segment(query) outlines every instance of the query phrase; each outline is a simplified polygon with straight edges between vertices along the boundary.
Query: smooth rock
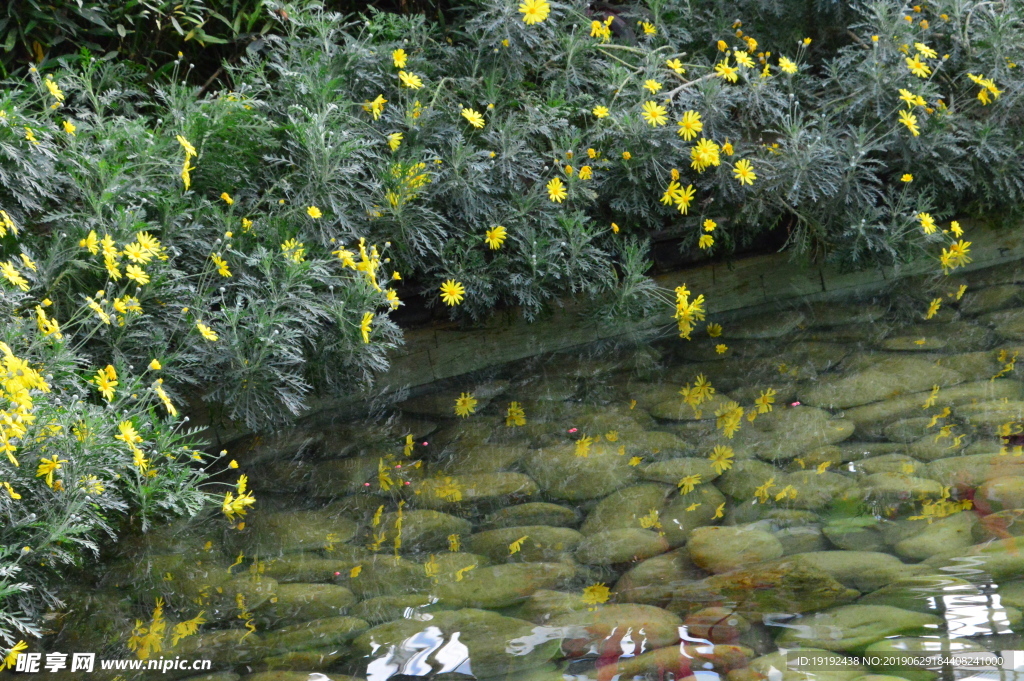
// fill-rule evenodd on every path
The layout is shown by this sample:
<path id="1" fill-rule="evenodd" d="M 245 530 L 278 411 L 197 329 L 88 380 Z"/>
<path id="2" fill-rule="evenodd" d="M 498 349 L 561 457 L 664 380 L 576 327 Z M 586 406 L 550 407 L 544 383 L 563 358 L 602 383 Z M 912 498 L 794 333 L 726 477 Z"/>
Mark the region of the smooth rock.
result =
<path id="1" fill-rule="evenodd" d="M 449 474 L 468 474 L 493 473 L 506 471 L 516 465 L 529 451 L 527 447 L 521 445 L 499 444 L 489 444 L 485 443 L 459 447 L 452 453 L 441 459 L 440 464 L 443 471 Z"/>
<path id="2" fill-rule="evenodd" d="M 935 574 L 923 574 L 918 576 L 905 578 L 863 596 L 857 603 L 868 605 L 872 604 L 887 605 L 907 610 L 936 614 L 945 612 L 947 599 L 952 603 L 968 603 L 981 594 L 980 590 L 968 581 L 947 575 Z"/>
<path id="3" fill-rule="evenodd" d="M 946 341 L 939 337 L 933 335 L 919 334 L 907 336 L 897 336 L 886 338 L 879 343 L 879 347 L 884 350 L 900 351 L 907 352 L 926 352 L 944 349 L 947 345 Z"/>
<path id="4" fill-rule="evenodd" d="M 943 491 L 942 486 L 934 480 L 895 473 L 877 473 L 865 477 L 860 483 L 861 487 L 874 499 L 884 502 L 905 502 L 919 500 L 925 498 L 935 499 L 940 497 Z"/>
<path id="5" fill-rule="evenodd" d="M 659 648 L 679 642 L 679 628 L 683 622 L 677 615 L 663 609 L 648 605 L 629 603 L 613 605 L 599 605 L 593 610 L 565 614 L 554 617 L 548 622 L 548 626 L 564 628 L 563 635 L 565 639 L 585 639 L 588 644 L 608 638 L 616 628 L 623 630 L 632 629 L 637 640 L 645 640 L 644 648 Z"/>
<path id="6" fill-rule="evenodd" d="M 665 460 L 641 467 L 640 474 L 641 479 L 675 485 L 684 477 L 691 475 L 700 475 L 702 482 L 710 482 L 716 479 L 720 475 L 708 458 L 684 457 Z"/>
<path id="7" fill-rule="evenodd" d="M 351 608 L 351 615 L 366 621 L 372 626 L 386 622 L 403 618 L 407 612 L 418 613 L 427 613 L 445 608 L 434 603 L 434 598 L 427 594 L 414 594 L 412 595 L 395 595 L 374 597 L 358 603 Z"/>
<path id="8" fill-rule="evenodd" d="M 1002 477 L 988 480 L 979 486 L 975 492 L 974 499 L 975 506 L 985 513 L 1015 509 L 1024 509 L 1024 476 L 1014 476 L 1012 477 Z"/>
<path id="9" fill-rule="evenodd" d="M 449 645 L 458 634 L 458 642 L 468 648 L 472 676 L 480 678 L 494 677 L 539 667 L 559 653 L 560 640 L 556 638 L 546 639 L 533 637 L 535 624 L 484 610 L 472 609 L 435 612 L 428 622 L 412 620 L 398 620 L 373 627 L 355 639 L 354 646 L 358 654 L 368 656 L 379 655 L 393 648 L 397 650 L 405 641 L 430 627 L 437 627 Z M 449 655 L 454 651 L 441 645 L 438 650 L 423 661 L 437 669 L 444 668 L 447 657 L 442 655 L 442 661 L 435 657 L 447 651 Z"/>
<path id="10" fill-rule="evenodd" d="M 259 635 L 251 632 L 245 628 L 240 627 L 199 633 L 180 639 L 177 644 L 161 651 L 169 660 L 179 656 L 188 659 L 204 659 L 215 660 L 218 665 L 232 666 L 249 662 L 255 659 L 266 649 L 265 645 Z"/>
<path id="11" fill-rule="evenodd" d="M 926 435 L 932 421 L 931 417 L 921 416 L 900 419 L 889 424 L 882 431 L 884 436 L 889 440 L 894 442 L 909 443 Z"/>
<path id="12" fill-rule="evenodd" d="M 900 658 L 920 657 L 934 655 L 947 657 L 972 653 L 986 652 L 986 648 L 975 642 L 965 638 L 950 639 L 945 637 L 937 638 L 933 635 L 926 638 L 916 637 L 903 637 L 886 639 L 872 644 L 865 649 L 864 654 L 877 658 L 882 663 L 871 666 L 875 672 L 897 676 L 914 681 L 924 681 L 937 677 L 934 671 L 930 671 L 925 667 L 906 664 L 886 664 L 887 661 L 894 661 Z"/>
<path id="13" fill-rule="evenodd" d="M 784 549 L 778 539 L 768 532 L 740 527 L 712 527 L 695 528 L 690 534 L 686 545 L 688 553 L 692 561 L 701 568 L 714 573 L 726 572 L 740 567 L 781 557 Z"/>
<path id="14" fill-rule="evenodd" d="M 1008 308 L 1021 303 L 1024 298 L 1024 288 L 1016 284 L 1011 283 L 992 286 L 984 288 L 971 290 L 963 297 L 960 306 L 962 313 L 969 316 L 975 316 Z"/>
<path id="15" fill-rule="evenodd" d="M 937 366 L 926 360 L 909 356 L 883 356 L 869 368 L 858 372 L 822 379 L 817 386 L 810 387 L 799 393 L 800 400 L 808 405 L 831 409 L 844 409 L 892 398 L 904 394 L 930 390 L 933 385 L 950 386 L 962 382 L 962 376 L 954 371 Z"/>
<path id="16" fill-rule="evenodd" d="M 335 573 L 346 573 L 364 560 L 370 557 L 370 553 L 360 549 L 355 555 L 348 555 L 347 551 L 335 558 L 322 558 L 315 554 L 305 553 L 292 554 L 267 560 L 264 564 L 264 576 L 274 578 L 283 584 L 287 583 L 332 582 L 335 578 Z"/>
<path id="17" fill-rule="evenodd" d="M 859 595 L 858 591 L 845 587 L 824 571 L 815 567 L 808 561 L 788 557 L 708 577 L 698 582 L 683 584 L 676 589 L 668 609 L 674 612 L 689 613 L 704 607 L 728 604 L 742 614 L 754 616 L 764 613 L 793 613 L 813 611 L 852 601 Z"/>
<path id="18" fill-rule="evenodd" d="M 831 544 L 841 550 L 877 552 L 885 549 L 885 544 L 882 533 L 878 529 L 879 521 L 872 516 L 868 517 L 859 516 L 850 518 L 835 518 L 823 527 L 823 532 Z"/>
<path id="19" fill-rule="evenodd" d="M 472 524 L 467 520 L 435 510 L 410 509 L 401 511 L 401 551 L 406 552 L 426 552 L 447 550 L 449 536 L 453 534 L 466 535 L 472 531 Z M 384 532 L 392 541 L 397 534 L 398 512 L 383 514 L 379 530 Z"/>
<path id="20" fill-rule="evenodd" d="M 919 391 L 909 394 L 904 391 L 884 400 L 844 410 L 844 417 L 856 424 L 858 434 L 873 438 L 881 436 L 884 425 L 899 418 L 916 417 L 921 415 L 923 405 L 931 395 L 931 389 L 937 382 L 919 389 Z M 937 397 L 943 405 L 955 406 L 961 404 L 1006 398 L 1011 399 L 1024 399 L 1024 383 L 1014 380 L 1004 379 L 986 380 L 968 382 L 957 385 L 940 386 L 940 392 Z"/>
<path id="21" fill-rule="evenodd" d="M 464 392 L 470 392 L 477 401 L 476 410 L 481 411 L 486 407 L 490 400 L 504 393 L 508 387 L 508 381 L 492 381 L 457 391 L 442 391 L 408 399 L 396 405 L 405 413 L 420 415 L 437 418 L 455 418 L 454 406 L 455 401 Z"/>
<path id="22" fill-rule="evenodd" d="M 572 579 L 576 575 L 573 566 L 563 563 L 515 563 L 478 568 L 464 573 L 462 580 L 441 582 L 434 590 L 441 604 L 448 607 L 493 608 L 507 607 L 525 599 L 539 589 L 555 589 Z"/>
<path id="23" fill-rule="evenodd" d="M 683 422 L 715 418 L 715 412 L 733 400 L 729 395 L 717 392 L 709 400 L 696 407 L 685 402 L 682 396 L 678 394 L 668 400 L 660 402 L 649 409 L 650 414 L 658 419 Z"/>
<path id="24" fill-rule="evenodd" d="M 772 533 L 783 547 L 783 556 L 816 551 L 827 550 L 829 547 L 821 528 L 817 526 L 796 526 L 781 529 Z"/>
<path id="25" fill-rule="evenodd" d="M 741 615 L 730 608 L 718 607 L 709 607 L 690 614 L 683 620 L 689 635 L 708 640 L 716 644 L 726 644 L 736 642 L 742 634 L 750 629 L 750 623 Z"/>
<path id="26" fill-rule="evenodd" d="M 275 595 L 276 600 L 265 602 L 258 610 L 258 617 L 274 626 L 343 615 L 356 601 L 354 594 L 347 588 L 331 584 L 303 583 L 278 584 Z"/>
<path id="27" fill-rule="evenodd" d="M 814 510 L 824 508 L 838 495 L 854 486 L 855 482 L 847 476 L 829 471 L 805 470 L 788 474 L 779 484 L 780 489 L 790 485 L 797 490 L 796 498 L 787 500 L 787 504 L 793 508 Z"/>
<path id="28" fill-rule="evenodd" d="M 977 487 L 987 480 L 1005 477 L 1024 476 L 1024 457 L 1012 456 L 1001 456 L 997 454 L 969 454 L 960 456 L 947 457 L 930 461 L 925 468 L 923 475 L 947 486 Z"/>
<path id="29" fill-rule="evenodd" d="M 980 322 L 992 325 L 999 336 L 1006 339 L 1018 341 L 1024 340 L 1024 308 L 1014 308 L 1006 310 L 987 314 L 979 317 Z"/>
<path id="30" fill-rule="evenodd" d="M 350 571 L 344 571 L 335 577 L 335 581 L 350 589 L 361 601 L 378 596 L 417 593 L 426 592 L 431 584 L 422 565 L 398 556 L 379 554 L 374 554 L 358 563 L 361 568 L 357 575 L 352 576 Z"/>
<path id="31" fill-rule="evenodd" d="M 364 483 L 369 482 L 375 486 L 382 456 L 352 456 L 354 457 L 317 462 L 316 474 L 311 477 L 308 483 L 308 493 L 316 497 L 332 497 L 364 491 Z"/>
<path id="32" fill-rule="evenodd" d="M 794 555 L 793 559 L 803 562 L 827 573 L 845 586 L 865 593 L 873 591 L 899 579 L 919 574 L 927 569 L 923 566 L 905 564 L 896 557 L 887 553 L 863 551 L 823 551 Z"/>
<path id="33" fill-rule="evenodd" d="M 290 511 L 286 512 L 256 514 L 253 521 L 254 541 L 262 557 L 312 550 L 321 550 L 338 543 L 343 543 L 353 538 L 356 534 L 358 525 L 350 519 L 322 511 Z"/>
<path id="34" fill-rule="evenodd" d="M 672 547 L 679 546 L 686 542 L 692 530 L 699 527 L 710 525 L 715 522 L 720 508 L 724 510 L 726 499 L 714 484 L 701 484 L 689 493 L 679 495 L 667 505 L 660 515 L 661 531 Z"/>
<path id="35" fill-rule="evenodd" d="M 670 548 L 666 539 L 653 531 L 637 528 L 604 530 L 586 537 L 579 544 L 574 553 L 576 560 L 585 565 L 610 565 L 619 563 L 636 562 L 664 553 Z"/>
<path id="36" fill-rule="evenodd" d="M 635 468 L 629 466 L 627 457 L 619 455 L 613 443 L 602 441 L 592 445 L 587 457 L 576 456 L 576 445 L 561 445 L 531 451 L 523 460 L 526 470 L 549 497 L 568 501 L 578 501 L 603 497 L 631 482 L 635 475 Z"/>
<path id="37" fill-rule="evenodd" d="M 758 458 L 767 461 L 786 461 L 798 456 L 809 450 L 841 442 L 854 433 L 854 424 L 844 419 L 835 418 L 827 411 L 811 407 L 802 406 L 788 408 L 778 407 L 771 412 L 761 415 L 751 424 L 744 424 L 734 438 L 736 451 L 743 449 L 753 452 Z"/>
<path id="38" fill-rule="evenodd" d="M 757 314 L 736 320 L 727 325 L 723 333 L 723 337 L 729 339 L 765 339 L 780 338 L 794 332 L 806 319 L 802 312 L 791 310 Z"/>
<path id="39" fill-rule="evenodd" d="M 548 624 L 552 618 L 562 615 L 587 611 L 595 606 L 586 601 L 582 593 L 561 591 L 545 590 L 541 589 L 535 592 L 526 599 L 515 606 L 504 611 L 505 615 L 540 624 Z"/>
<path id="40" fill-rule="evenodd" d="M 670 674 L 675 678 L 682 679 L 691 677 L 695 667 L 699 674 L 714 674 L 714 679 L 744 668 L 754 652 L 745 646 L 731 645 L 674 645 L 642 652 L 634 657 L 619 657 L 617 662 L 609 666 L 609 673 L 624 679 L 651 678 L 663 674 Z M 634 649 L 643 649 L 634 645 Z"/>
<path id="41" fill-rule="evenodd" d="M 483 520 L 481 524 L 484 528 L 499 529 L 505 527 L 544 525 L 555 527 L 570 527 L 576 525 L 579 521 L 578 513 L 575 508 L 544 502 L 528 502 L 502 508 L 492 513 Z"/>
<path id="42" fill-rule="evenodd" d="M 754 498 L 756 489 L 775 476 L 781 478 L 781 473 L 771 464 L 756 460 L 741 460 L 734 462 L 733 467 L 724 472 L 716 482 L 716 486 L 723 492 L 734 499 L 744 501 Z"/>
<path id="43" fill-rule="evenodd" d="M 419 506 L 439 510 L 482 505 L 495 508 L 504 505 L 517 503 L 535 498 L 539 492 L 537 484 L 528 476 L 521 473 L 509 472 L 471 473 L 463 475 L 446 476 L 426 479 L 413 485 L 412 490 L 414 503 Z"/>
<path id="44" fill-rule="evenodd" d="M 568 528 L 541 526 L 525 526 L 488 530 L 470 535 L 466 540 L 465 545 L 468 550 L 486 556 L 497 563 L 506 562 L 557 562 L 561 554 L 574 551 L 584 537 L 579 532 Z M 518 548 L 513 554 L 512 543 L 518 543 Z"/>
<path id="45" fill-rule="evenodd" d="M 640 519 L 650 515 L 651 511 L 661 512 L 665 507 L 667 499 L 673 488 L 663 484 L 650 483 L 625 487 L 614 492 L 603 499 L 590 511 L 580 529 L 582 535 L 591 535 L 596 533 L 614 529 L 641 528 Z"/>
<path id="46" fill-rule="evenodd" d="M 894 546 L 895 553 L 906 560 L 923 560 L 944 552 L 966 550 L 973 542 L 973 528 L 977 520 L 976 514 L 961 512 L 934 521 L 930 524 L 922 523 L 921 533 L 901 541 Z"/>
<path id="47" fill-rule="evenodd" d="M 366 621 L 352 617 L 340 616 L 313 620 L 265 632 L 263 636 L 263 647 L 273 653 L 279 654 L 295 650 L 333 646 L 348 642 L 370 626 Z"/>
<path id="48" fill-rule="evenodd" d="M 686 548 L 681 548 L 647 559 L 636 564 L 620 577 L 614 588 L 619 602 L 634 602 L 652 605 L 663 606 L 671 600 L 674 590 L 681 585 L 702 579 L 706 574 L 690 561 Z"/>
<path id="49" fill-rule="evenodd" d="M 891 453 L 863 459 L 854 463 L 856 470 L 867 474 L 884 473 L 895 473 L 907 475 L 921 475 L 926 469 L 925 465 L 912 457 L 901 453 Z M 924 473 L 923 477 L 931 477 Z"/>
<path id="50" fill-rule="evenodd" d="M 938 628 L 943 622 L 942 617 L 881 605 L 845 605 L 818 613 L 804 615 L 789 624 L 776 641 L 783 647 L 807 646 L 837 651 L 849 651 L 861 649 L 884 638 L 904 634 L 912 634 Z"/>
<path id="51" fill-rule="evenodd" d="M 750 661 L 750 669 L 757 675 L 756 679 L 770 679 L 774 681 L 852 681 L 865 675 L 868 670 L 865 666 L 859 664 L 852 658 L 826 649 L 798 647 L 784 651 L 776 651 Z M 814 661 L 814 664 L 801 665 L 797 663 L 802 658 Z M 729 681 L 754 681 L 754 679 L 734 679 L 731 675 Z"/>

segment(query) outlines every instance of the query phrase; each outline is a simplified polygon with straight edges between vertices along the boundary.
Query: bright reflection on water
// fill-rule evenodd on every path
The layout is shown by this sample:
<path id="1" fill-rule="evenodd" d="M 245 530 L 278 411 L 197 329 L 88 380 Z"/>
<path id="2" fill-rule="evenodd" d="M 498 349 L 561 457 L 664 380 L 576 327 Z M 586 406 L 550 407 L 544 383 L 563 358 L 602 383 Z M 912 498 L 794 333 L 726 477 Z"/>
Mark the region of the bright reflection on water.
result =
<path id="1" fill-rule="evenodd" d="M 594 347 L 536 359 L 447 382 L 355 419 L 325 414 L 292 431 L 228 445 L 244 474 L 259 500 L 243 527 L 225 531 L 222 517 L 159 530 L 143 541 L 127 543 L 103 580 L 71 598 L 73 613 L 48 642 L 50 650 L 130 657 L 124 643 L 134 626 L 151 627 L 156 597 L 164 598 L 167 634 L 158 655 L 213 659 L 218 681 L 278 681 L 460 679 L 619 681 L 636 678 L 720 681 L 891 681 L 1024 681 L 1024 575 L 1024 532 L 1014 523 L 1024 510 L 1024 391 L 1015 360 L 1024 347 L 1024 290 L 1014 269 L 907 282 L 897 295 L 861 301 L 805 305 L 744 319 L 720 319 L 722 335 Z M 971 654 L 979 664 L 925 664 L 908 656 Z M 170 640 L 176 624 L 202 615 L 196 632 Z M 472 411 L 457 418 L 456 400 L 469 394 Z M 934 297 L 944 302 L 932 320 L 924 313 Z"/>

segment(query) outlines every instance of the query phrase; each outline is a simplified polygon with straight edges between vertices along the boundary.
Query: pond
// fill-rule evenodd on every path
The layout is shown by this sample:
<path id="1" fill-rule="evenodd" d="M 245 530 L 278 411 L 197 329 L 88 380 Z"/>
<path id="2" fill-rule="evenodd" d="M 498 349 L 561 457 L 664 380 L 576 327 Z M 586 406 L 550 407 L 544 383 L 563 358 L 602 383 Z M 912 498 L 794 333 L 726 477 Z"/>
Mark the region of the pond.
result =
<path id="1" fill-rule="evenodd" d="M 1009 679 L 1024 664 L 1024 581 L 1024 387 L 1014 367 L 1024 341 L 1024 280 L 1014 267 L 903 282 L 897 292 L 868 299 L 797 305 L 701 327 L 690 342 L 673 336 L 633 345 L 609 344 L 533 359 L 450 381 L 356 420 L 320 418 L 318 425 L 237 443 L 228 449 L 248 483 L 258 502 L 227 530 L 222 516 L 158 529 L 142 540 L 125 542 L 98 584 L 86 584 L 69 596 L 69 614 L 55 620 L 49 650 L 95 651 L 109 658 L 210 659 L 212 679 L 272 681 L 409 677 L 533 681 L 692 678 L 703 681 Z M 186 678 L 197 672 L 176 669 L 145 677 Z"/>

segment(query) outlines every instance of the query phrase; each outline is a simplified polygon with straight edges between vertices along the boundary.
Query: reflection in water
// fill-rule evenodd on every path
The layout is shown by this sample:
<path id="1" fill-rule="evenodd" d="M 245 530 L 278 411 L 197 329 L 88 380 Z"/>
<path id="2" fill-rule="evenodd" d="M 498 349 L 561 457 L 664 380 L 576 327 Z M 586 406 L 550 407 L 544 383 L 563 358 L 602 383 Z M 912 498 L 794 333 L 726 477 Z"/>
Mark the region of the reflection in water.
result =
<path id="1" fill-rule="evenodd" d="M 593 348 L 549 356 L 453 381 L 391 406 L 381 418 L 330 423 L 229 446 L 261 501 L 246 527 L 222 537 L 202 527 L 155 533 L 126 549 L 126 555 L 77 607 L 50 648 L 121 646 L 135 624 L 168 632 L 160 652 L 216 659 L 218 672 L 345 675 L 379 681 L 397 677 L 473 676 L 485 681 L 624 681 L 691 677 L 688 681 L 840 681 L 875 673 L 909 681 L 964 678 L 1009 681 L 1022 658 L 1010 655 L 1002 670 L 864 666 L 832 676 L 861 652 L 958 648 L 976 652 L 1024 649 L 1024 539 L 1016 535 L 1024 508 L 1024 457 L 1005 447 L 1024 427 L 1024 385 L 1012 360 L 1024 339 L 1024 281 L 1015 270 L 973 278 L 922 280 L 889 298 L 801 307 L 724 323 L 686 344 L 674 338 L 635 347 Z M 806 648 L 826 653 L 835 670 L 788 669 L 784 651 Z M 472 392 L 476 411 L 456 417 L 454 403 Z M 939 316 L 923 319 L 928 298 L 944 299 Z M 93 622 L 114 623 L 93 636 Z"/>
<path id="2" fill-rule="evenodd" d="M 447 641 L 439 627 L 429 626 L 397 645 L 388 646 L 386 654 L 367 664 L 366 681 L 384 681 L 394 675 L 424 676 L 434 673 L 455 673 L 472 675 L 468 648 L 459 641 L 460 632 L 454 632 Z M 437 667 L 432 666 L 428 661 L 432 654 Z"/>

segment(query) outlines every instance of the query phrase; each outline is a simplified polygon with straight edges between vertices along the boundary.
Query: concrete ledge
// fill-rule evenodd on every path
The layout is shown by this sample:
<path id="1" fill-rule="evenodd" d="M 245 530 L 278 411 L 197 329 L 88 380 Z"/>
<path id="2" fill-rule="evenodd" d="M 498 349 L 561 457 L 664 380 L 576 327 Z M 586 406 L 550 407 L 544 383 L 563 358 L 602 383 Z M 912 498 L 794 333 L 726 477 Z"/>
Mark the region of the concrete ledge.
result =
<path id="1" fill-rule="evenodd" d="M 509 312 L 473 328 L 450 324 L 410 330 L 405 333 L 406 344 L 392 355 L 390 369 L 378 378 L 374 395 L 403 390 L 544 353 L 642 332 L 657 334 L 662 326 L 666 334 L 675 332 L 673 317 L 667 312 L 637 325 L 604 324 L 581 317 L 582 303 L 567 299 L 547 317 L 530 324 Z M 847 271 L 832 265 L 802 264 L 786 252 L 747 257 L 658 276 L 656 282 L 670 290 L 683 283 L 695 294 L 705 294 L 709 317 L 724 320 L 756 312 L 769 305 L 839 299 L 882 291 L 903 277 L 942 273 L 937 258 L 925 258 L 906 266 Z M 971 246 L 972 263 L 957 272 L 972 271 L 1024 259 L 1024 230 L 992 228 L 963 221 Z M 335 410 L 347 410 L 366 398 L 356 394 L 350 397 L 312 401 L 306 417 Z M 218 445 L 244 434 L 230 429 L 212 429 L 205 435 Z"/>

